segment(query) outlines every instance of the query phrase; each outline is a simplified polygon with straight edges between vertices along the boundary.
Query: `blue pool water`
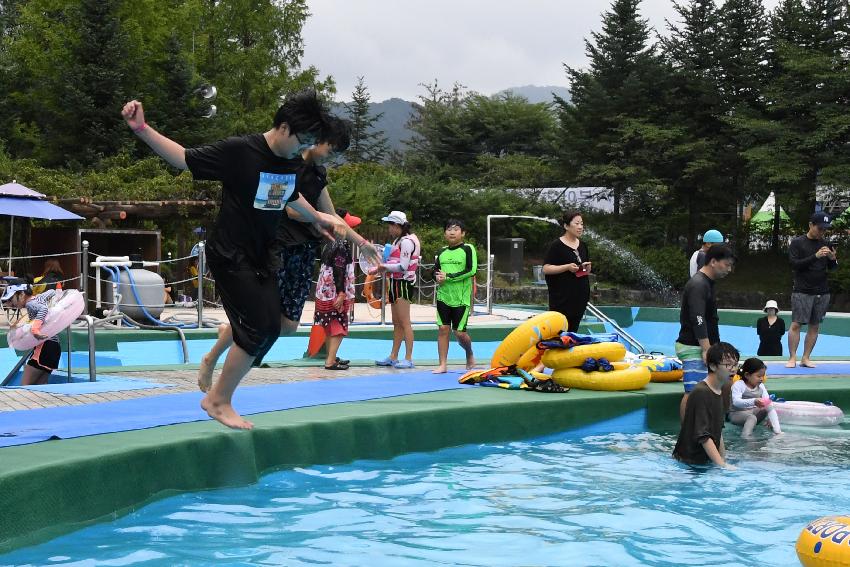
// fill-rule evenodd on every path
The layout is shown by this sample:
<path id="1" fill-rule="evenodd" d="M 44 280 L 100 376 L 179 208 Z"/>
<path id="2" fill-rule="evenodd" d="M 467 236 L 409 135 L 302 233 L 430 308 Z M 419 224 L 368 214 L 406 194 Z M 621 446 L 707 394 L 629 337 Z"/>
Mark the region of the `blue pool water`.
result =
<path id="1" fill-rule="evenodd" d="M 406 455 L 389 461 L 362 461 L 340 466 L 318 466 L 270 474 L 254 486 L 181 495 L 156 502 L 126 517 L 0 557 L 0 565 L 308 565 L 429 566 L 598 565 L 637 566 L 726 565 L 779 566 L 798 565 L 793 543 L 809 519 L 850 510 L 848 455 L 850 432 L 841 429 L 817 432 L 802 430 L 745 441 L 729 430 L 729 452 L 739 469 L 733 472 L 685 467 L 669 457 L 676 437 L 639 431 L 637 426 L 614 422 L 607 429 L 581 430 L 523 442 L 466 446 L 431 453 Z"/>

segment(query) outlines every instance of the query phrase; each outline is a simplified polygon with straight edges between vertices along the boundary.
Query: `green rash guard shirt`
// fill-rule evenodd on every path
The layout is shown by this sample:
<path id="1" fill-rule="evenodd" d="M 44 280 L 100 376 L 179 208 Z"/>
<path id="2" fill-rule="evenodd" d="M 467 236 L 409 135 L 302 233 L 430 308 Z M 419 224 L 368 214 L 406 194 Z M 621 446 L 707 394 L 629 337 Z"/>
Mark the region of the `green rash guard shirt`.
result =
<path id="1" fill-rule="evenodd" d="M 438 256 L 435 265 L 435 270 L 441 270 L 446 276 L 446 280 L 438 285 L 437 300 L 451 307 L 467 306 L 471 305 L 474 275 L 477 271 L 477 255 L 474 247 L 466 243 L 462 243 L 454 247 L 444 247 Z"/>

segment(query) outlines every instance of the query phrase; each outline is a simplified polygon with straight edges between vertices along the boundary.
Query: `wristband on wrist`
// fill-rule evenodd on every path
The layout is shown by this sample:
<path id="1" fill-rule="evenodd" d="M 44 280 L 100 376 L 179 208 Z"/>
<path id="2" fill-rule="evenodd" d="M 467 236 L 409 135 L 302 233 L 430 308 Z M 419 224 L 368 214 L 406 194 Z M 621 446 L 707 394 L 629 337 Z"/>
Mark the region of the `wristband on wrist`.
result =
<path id="1" fill-rule="evenodd" d="M 142 125 L 137 128 L 132 128 L 132 131 L 137 134 L 141 132 L 147 128 L 147 125 L 145 121 Z"/>

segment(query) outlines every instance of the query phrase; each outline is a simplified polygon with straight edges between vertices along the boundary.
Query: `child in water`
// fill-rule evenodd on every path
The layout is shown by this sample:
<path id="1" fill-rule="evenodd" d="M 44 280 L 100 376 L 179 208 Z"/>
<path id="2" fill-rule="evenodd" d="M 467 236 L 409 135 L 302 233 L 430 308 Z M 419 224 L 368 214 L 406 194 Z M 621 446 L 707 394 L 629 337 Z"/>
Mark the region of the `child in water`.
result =
<path id="1" fill-rule="evenodd" d="M 742 437 L 750 437 L 756 424 L 762 422 L 766 417 L 774 433 L 780 435 L 781 429 L 777 413 L 763 383 L 766 371 L 766 367 L 763 361 L 754 357 L 746 360 L 739 371 L 740 379 L 733 384 L 731 392 L 732 398 L 729 418 L 732 423 L 743 426 Z"/>

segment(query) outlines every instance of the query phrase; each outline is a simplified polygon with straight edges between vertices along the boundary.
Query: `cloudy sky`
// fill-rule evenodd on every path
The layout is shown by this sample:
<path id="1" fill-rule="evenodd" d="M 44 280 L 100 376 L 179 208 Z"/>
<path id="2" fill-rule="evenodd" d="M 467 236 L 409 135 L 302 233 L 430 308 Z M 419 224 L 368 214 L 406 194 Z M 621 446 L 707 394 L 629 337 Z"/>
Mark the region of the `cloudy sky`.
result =
<path id="1" fill-rule="evenodd" d="M 567 85 L 562 65 L 585 66 L 584 39 L 593 30 L 599 31 L 602 12 L 610 6 L 609 0 L 526 0 L 518 1 L 490 0 L 308 0 L 312 15 L 303 31 L 306 46 L 303 64 L 315 66 L 336 79 L 339 99 L 348 100 L 357 77 L 363 75 L 374 102 L 396 97 L 412 100 L 424 91 L 420 84 L 436 81 L 447 88 L 457 81 L 477 92 L 491 94 L 508 87 L 528 85 Z M 672 0 L 644 0 L 641 5 L 642 14 L 656 30 L 666 30 L 665 20 L 675 18 Z M 765 7 L 772 9 L 780 0 L 764 0 Z"/>

